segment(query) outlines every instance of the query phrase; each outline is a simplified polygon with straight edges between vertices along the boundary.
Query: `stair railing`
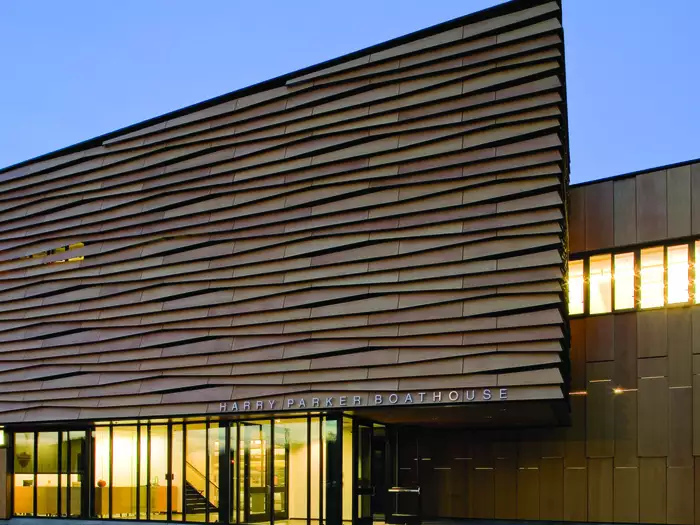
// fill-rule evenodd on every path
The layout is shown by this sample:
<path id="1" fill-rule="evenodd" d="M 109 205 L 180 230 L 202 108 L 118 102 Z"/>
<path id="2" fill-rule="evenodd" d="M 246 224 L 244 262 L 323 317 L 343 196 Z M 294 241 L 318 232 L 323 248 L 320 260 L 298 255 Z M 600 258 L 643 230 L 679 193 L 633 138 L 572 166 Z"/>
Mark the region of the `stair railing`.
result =
<path id="1" fill-rule="evenodd" d="M 217 507 L 211 500 L 211 495 L 212 491 L 210 489 L 210 498 L 205 497 L 207 483 L 209 483 L 212 488 L 213 486 L 217 493 L 220 487 L 210 480 L 198 469 L 194 465 L 188 461 L 185 461 L 186 469 L 186 481 L 205 498 L 207 499 L 210 505 Z M 194 484 L 193 479 L 188 475 L 191 473 L 195 474 L 196 479 L 202 483 Z"/>

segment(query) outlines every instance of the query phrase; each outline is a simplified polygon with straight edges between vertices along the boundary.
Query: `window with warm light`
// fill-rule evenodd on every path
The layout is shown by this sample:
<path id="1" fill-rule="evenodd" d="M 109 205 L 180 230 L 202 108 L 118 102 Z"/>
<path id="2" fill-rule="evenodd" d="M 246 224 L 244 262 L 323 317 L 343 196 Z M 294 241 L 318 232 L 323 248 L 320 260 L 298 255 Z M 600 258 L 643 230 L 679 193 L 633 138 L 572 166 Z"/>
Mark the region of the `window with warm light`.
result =
<path id="1" fill-rule="evenodd" d="M 641 285 L 641 299 L 640 303 L 642 308 L 650 308 L 664 306 L 665 302 L 664 293 L 664 247 L 654 247 L 641 250 L 640 261 Z"/>
<path id="2" fill-rule="evenodd" d="M 569 313 L 573 315 L 584 313 L 584 277 L 583 260 L 576 260 L 574 261 L 570 261 L 568 266 L 569 274 L 568 282 L 569 290 Z"/>
<path id="3" fill-rule="evenodd" d="M 589 313 L 594 314 L 612 312 L 612 258 L 610 254 L 590 257 L 589 266 L 589 281 L 590 285 L 589 304 Z"/>
<path id="4" fill-rule="evenodd" d="M 700 255 L 700 241 L 696 241 L 695 244 L 694 258 L 695 264 L 695 303 L 700 302 L 700 284 L 697 277 L 698 277 L 696 267 L 697 269 L 697 263 L 699 259 Z"/>
<path id="5" fill-rule="evenodd" d="M 667 247 L 667 263 L 668 267 L 667 272 L 667 303 L 672 304 L 689 302 L 689 275 L 688 244 L 673 246 Z"/>
<path id="6" fill-rule="evenodd" d="M 615 254 L 614 258 L 614 285 L 615 289 L 614 298 L 614 304 L 615 310 L 633 309 L 635 306 L 635 276 L 634 253 Z"/>

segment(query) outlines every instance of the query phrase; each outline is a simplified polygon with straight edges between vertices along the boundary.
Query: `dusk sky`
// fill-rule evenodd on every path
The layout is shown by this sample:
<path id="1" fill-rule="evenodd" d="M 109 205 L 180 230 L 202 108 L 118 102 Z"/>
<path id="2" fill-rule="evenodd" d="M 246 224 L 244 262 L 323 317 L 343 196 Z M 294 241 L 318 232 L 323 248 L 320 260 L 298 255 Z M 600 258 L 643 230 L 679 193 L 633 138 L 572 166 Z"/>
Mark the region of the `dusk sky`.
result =
<path id="1" fill-rule="evenodd" d="M 227 0 L 121 0 L 117 2 L 24 0 L 5 0 L 0 3 L 0 102 L 0 167 L 4 167 L 146 119 L 500 3 L 492 0 L 354 0 L 349 2 L 321 0 L 250 2 Z M 564 0 L 567 80 L 572 182 L 590 180 L 700 157 L 700 2 L 693 0 Z"/>

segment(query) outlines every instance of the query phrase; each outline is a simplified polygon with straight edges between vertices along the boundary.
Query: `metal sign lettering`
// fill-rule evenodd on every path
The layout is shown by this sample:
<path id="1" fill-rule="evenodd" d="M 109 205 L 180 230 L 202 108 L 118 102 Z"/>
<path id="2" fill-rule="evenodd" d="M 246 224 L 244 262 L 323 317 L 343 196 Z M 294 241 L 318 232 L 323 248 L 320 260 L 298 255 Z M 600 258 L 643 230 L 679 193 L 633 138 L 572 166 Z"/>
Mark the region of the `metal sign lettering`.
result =
<path id="1" fill-rule="evenodd" d="M 328 408 L 362 407 L 405 406 L 480 402 L 503 401 L 508 400 L 508 388 L 483 388 L 481 389 L 462 389 L 427 391 L 384 393 L 357 395 L 324 396 L 302 395 L 291 397 L 282 396 L 278 398 L 270 399 L 224 401 L 220 402 L 220 412 L 276 411 L 283 410 L 306 410 Z"/>

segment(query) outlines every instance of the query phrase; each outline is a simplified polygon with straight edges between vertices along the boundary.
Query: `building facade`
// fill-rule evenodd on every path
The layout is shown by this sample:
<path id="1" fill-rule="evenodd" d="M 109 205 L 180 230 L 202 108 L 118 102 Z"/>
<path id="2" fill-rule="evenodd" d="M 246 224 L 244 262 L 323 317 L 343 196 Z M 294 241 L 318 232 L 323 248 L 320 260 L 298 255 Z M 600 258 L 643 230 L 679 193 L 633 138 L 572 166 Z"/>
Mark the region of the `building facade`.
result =
<path id="1" fill-rule="evenodd" d="M 419 517 L 694 524 L 700 505 L 695 506 L 695 454 L 700 452 L 693 397 L 696 241 L 700 236 L 700 164 L 689 163 L 577 186 L 569 186 L 563 34 L 559 1 L 517 0 L 235 92 L 0 171 L 0 518 L 13 522 L 36 518 L 228 523 L 411 523 Z"/>

